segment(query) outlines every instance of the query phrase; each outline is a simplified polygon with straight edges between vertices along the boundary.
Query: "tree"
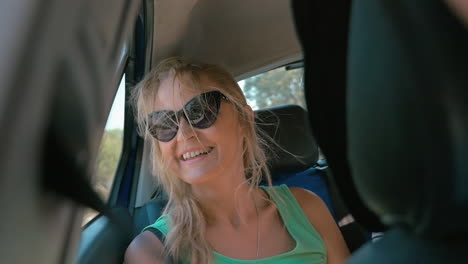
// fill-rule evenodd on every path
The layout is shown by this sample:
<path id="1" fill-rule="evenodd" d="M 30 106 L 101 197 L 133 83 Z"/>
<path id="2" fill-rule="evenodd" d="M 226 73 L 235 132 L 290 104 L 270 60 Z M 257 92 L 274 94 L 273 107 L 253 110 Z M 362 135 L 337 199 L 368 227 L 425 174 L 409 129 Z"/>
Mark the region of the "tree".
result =
<path id="1" fill-rule="evenodd" d="M 121 155 L 123 143 L 123 133 L 122 129 L 113 129 L 105 131 L 102 139 L 97 159 L 97 169 L 96 174 L 94 180 L 94 184 L 95 188 L 104 200 L 107 200 L 109 193 L 110 189 L 112 185 L 119 161 Z"/>
<path id="2" fill-rule="evenodd" d="M 303 84 L 303 69 L 286 70 L 283 68 L 278 68 L 262 74 L 246 79 L 243 88 L 245 94 L 249 102 L 253 102 L 257 108 L 263 108 L 285 104 L 296 104 L 305 107 Z"/>

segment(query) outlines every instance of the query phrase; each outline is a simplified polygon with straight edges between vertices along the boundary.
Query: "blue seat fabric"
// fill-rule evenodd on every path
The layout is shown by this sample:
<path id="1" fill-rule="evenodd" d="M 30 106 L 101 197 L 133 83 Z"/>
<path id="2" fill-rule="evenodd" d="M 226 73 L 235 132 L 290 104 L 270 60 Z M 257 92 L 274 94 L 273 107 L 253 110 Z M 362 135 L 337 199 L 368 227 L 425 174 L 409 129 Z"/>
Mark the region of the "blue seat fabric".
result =
<path id="1" fill-rule="evenodd" d="M 316 168 L 310 168 L 304 171 L 296 173 L 282 173 L 274 176 L 273 185 L 278 185 L 285 184 L 289 187 L 299 187 L 313 192 L 321 198 L 327 206 L 333 217 L 337 220 L 332 204 L 330 196 L 327 185 L 325 179 L 325 172 Z"/>

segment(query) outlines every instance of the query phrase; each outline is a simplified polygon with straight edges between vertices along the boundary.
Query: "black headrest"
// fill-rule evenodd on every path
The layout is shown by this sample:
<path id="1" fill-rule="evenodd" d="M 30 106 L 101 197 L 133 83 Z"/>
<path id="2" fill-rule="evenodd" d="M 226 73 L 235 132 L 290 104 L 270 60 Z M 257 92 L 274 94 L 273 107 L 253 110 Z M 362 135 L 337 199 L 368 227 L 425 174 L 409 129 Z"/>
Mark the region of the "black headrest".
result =
<path id="1" fill-rule="evenodd" d="M 269 168 L 273 174 L 285 172 L 298 172 L 311 167 L 318 161 L 318 148 L 311 131 L 309 124 L 308 113 L 301 107 L 297 105 L 284 105 L 282 106 L 274 107 L 255 111 L 255 117 L 257 126 L 273 139 L 280 147 L 274 145 L 269 143 L 270 150 L 266 150 L 269 161 Z"/>
<path id="2" fill-rule="evenodd" d="M 368 0 L 354 2 L 351 29 L 348 86 L 349 155 L 356 184 L 365 201 L 390 226 L 403 226 L 416 236 L 434 239 L 445 239 L 457 237 L 461 240 L 467 241 L 468 227 L 465 223 L 468 215 L 468 32 L 448 9 L 443 1 L 432 0 L 408 1 L 382 1 Z"/>

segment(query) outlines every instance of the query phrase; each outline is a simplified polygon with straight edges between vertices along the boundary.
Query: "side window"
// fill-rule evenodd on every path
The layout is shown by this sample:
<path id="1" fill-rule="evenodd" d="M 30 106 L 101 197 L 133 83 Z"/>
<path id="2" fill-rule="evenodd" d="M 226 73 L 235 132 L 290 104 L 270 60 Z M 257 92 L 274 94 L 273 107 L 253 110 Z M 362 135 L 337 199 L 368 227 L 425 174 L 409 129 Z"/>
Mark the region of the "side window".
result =
<path id="1" fill-rule="evenodd" d="M 303 68 L 291 69 L 286 69 L 286 67 L 281 67 L 246 79 L 239 82 L 239 84 L 245 95 L 249 104 L 254 110 L 264 108 L 285 104 L 295 104 L 306 108 L 303 85 Z"/>
<path id="2" fill-rule="evenodd" d="M 111 109 L 101 141 L 97 158 L 96 171 L 92 181 L 93 186 L 96 191 L 104 201 L 108 200 L 118 166 L 122 151 L 123 143 L 123 135 L 125 108 L 125 74 L 121 81 Z M 87 208 L 83 216 L 82 227 L 96 216 L 97 212 L 91 209 Z"/>

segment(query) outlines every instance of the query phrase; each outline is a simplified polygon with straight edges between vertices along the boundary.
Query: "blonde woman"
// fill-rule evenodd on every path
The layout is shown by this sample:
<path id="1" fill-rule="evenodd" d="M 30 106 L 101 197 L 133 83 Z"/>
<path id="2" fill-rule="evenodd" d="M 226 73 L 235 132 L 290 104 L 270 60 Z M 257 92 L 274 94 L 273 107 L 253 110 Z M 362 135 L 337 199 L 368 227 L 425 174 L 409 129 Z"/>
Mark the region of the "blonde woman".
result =
<path id="1" fill-rule="evenodd" d="M 272 187 L 263 147 L 264 143 L 256 133 L 253 113 L 236 81 L 227 71 L 218 66 L 175 57 L 164 60 L 136 87 L 134 97 L 140 131 L 144 137 L 152 141 L 153 174 L 157 176 L 168 196 L 168 203 L 162 216 L 135 238 L 126 251 L 125 260 L 126 264 L 163 263 L 195 263 L 200 264 L 223 263 L 283 263 L 343 263 L 350 254 L 341 235 L 325 204 L 313 193 L 300 188 Z M 258 186 L 262 177 L 266 177 L 269 187 Z"/>

